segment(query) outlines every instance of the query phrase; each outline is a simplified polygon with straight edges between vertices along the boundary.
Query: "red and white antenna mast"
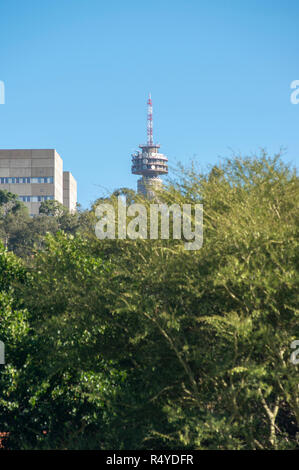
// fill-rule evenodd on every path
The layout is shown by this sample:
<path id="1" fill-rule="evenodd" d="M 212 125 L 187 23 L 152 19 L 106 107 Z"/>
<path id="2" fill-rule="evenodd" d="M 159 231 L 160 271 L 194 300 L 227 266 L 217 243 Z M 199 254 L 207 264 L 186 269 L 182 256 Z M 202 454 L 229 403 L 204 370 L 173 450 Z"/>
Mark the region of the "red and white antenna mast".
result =
<path id="1" fill-rule="evenodd" d="M 153 118 L 152 103 L 151 94 L 149 94 L 149 98 L 147 103 L 148 107 L 147 124 L 147 144 L 148 146 L 152 146 L 153 144 Z"/>

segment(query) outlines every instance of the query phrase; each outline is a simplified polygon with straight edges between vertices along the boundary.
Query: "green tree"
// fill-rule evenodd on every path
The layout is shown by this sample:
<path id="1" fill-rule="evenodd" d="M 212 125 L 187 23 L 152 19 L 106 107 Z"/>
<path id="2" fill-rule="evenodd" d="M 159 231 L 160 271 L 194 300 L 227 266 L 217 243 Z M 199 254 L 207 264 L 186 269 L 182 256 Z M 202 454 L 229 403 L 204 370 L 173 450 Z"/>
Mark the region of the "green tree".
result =
<path id="1" fill-rule="evenodd" d="M 21 368 L 15 383 L 13 403 L 22 403 L 22 416 L 12 409 L 9 423 L 17 436 L 10 446 L 37 448 L 154 449 L 292 449 L 298 447 L 299 414 L 298 367 L 290 362 L 291 342 L 299 337 L 298 316 L 298 227 L 299 179 L 277 156 L 271 158 L 264 154 L 255 158 L 234 158 L 205 174 L 200 174 L 193 167 L 182 172 L 180 178 L 158 196 L 167 204 L 203 203 L 204 208 L 204 244 L 199 251 L 185 251 L 183 240 L 98 240 L 93 236 L 72 236 L 61 232 L 47 238 L 46 248 L 34 257 L 30 269 L 30 283 L 15 286 L 16 295 L 30 314 L 31 338 L 27 349 L 26 366 Z M 116 205 L 116 194 L 109 200 Z"/>
<path id="2" fill-rule="evenodd" d="M 20 202 L 20 201 L 17 195 L 14 194 L 6 190 L 0 190 L 0 214 L 2 218 L 7 216 L 6 215 L 9 213 L 14 213 L 20 209 L 25 206 Z"/>
<path id="3" fill-rule="evenodd" d="M 22 230 L 28 221 L 29 219 L 29 215 L 28 210 L 24 204 L 19 200 L 18 196 L 5 190 L 4 191 L 0 190 L 0 238 L 3 242 L 5 247 L 11 250 L 11 245 L 14 241 L 13 240 L 18 232 Z"/>
<path id="4" fill-rule="evenodd" d="M 20 374 L 20 365 L 23 363 L 26 356 L 26 340 L 29 328 L 28 317 L 28 313 L 25 309 L 21 307 L 14 290 L 13 286 L 15 282 L 22 283 L 26 282 L 26 272 L 22 264 L 18 258 L 5 250 L 3 245 L 0 241 L 0 340 L 5 344 L 5 364 L 0 366 L 0 428 L 1 432 L 11 432 L 11 423 L 10 418 L 12 414 L 15 420 L 16 413 L 20 411 L 21 404 L 16 398 L 14 392 L 17 386 Z"/>

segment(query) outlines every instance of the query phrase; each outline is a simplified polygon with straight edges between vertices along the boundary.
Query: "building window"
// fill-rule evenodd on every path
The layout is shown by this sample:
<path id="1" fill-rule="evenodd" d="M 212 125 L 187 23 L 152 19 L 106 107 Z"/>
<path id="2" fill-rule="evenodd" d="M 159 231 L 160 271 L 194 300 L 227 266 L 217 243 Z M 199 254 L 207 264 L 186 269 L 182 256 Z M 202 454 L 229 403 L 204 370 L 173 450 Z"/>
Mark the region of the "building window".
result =
<path id="1" fill-rule="evenodd" d="M 54 196 L 19 196 L 19 199 L 24 202 L 41 202 L 49 200 L 54 200 Z"/>
<path id="2" fill-rule="evenodd" d="M 49 184 L 53 184 L 55 178 L 51 177 L 0 177 L 0 184 Z"/>

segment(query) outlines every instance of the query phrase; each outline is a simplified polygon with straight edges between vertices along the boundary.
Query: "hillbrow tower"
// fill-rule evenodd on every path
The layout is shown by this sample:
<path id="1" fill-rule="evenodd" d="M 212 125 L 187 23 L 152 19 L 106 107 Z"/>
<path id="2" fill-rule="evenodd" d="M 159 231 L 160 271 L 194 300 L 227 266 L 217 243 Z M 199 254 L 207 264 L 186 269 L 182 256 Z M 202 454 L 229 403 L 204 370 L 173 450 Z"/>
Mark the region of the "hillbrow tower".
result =
<path id="1" fill-rule="evenodd" d="M 153 124 L 152 101 L 150 94 L 147 104 L 148 105 L 147 124 L 147 144 L 143 144 L 139 145 L 140 151 L 135 152 L 132 156 L 132 173 L 138 175 L 143 175 L 137 182 L 137 192 L 149 198 L 153 198 L 155 194 L 155 189 L 161 189 L 163 183 L 159 175 L 166 174 L 168 173 L 168 160 L 166 156 L 159 152 L 160 145 L 153 142 Z"/>

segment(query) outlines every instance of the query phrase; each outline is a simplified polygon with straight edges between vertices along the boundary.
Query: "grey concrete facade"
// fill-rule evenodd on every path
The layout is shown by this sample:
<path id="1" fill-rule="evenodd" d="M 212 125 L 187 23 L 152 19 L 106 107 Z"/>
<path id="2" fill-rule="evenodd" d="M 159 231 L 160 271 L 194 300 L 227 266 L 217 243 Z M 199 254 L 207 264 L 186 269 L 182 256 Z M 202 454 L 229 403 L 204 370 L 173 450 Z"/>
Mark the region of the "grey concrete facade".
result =
<path id="1" fill-rule="evenodd" d="M 65 205 L 70 210 L 75 210 L 77 199 L 77 189 L 76 182 L 73 177 L 69 172 L 64 172 L 68 175 L 64 180 L 72 182 L 67 184 L 68 197 L 64 199 L 64 181 L 63 162 L 60 156 L 55 149 L 10 149 L 8 150 L 0 150 L 0 189 L 9 191 L 18 195 L 21 201 L 28 207 L 30 216 L 38 215 L 41 202 L 48 200 L 55 200 Z"/>
<path id="2" fill-rule="evenodd" d="M 77 183 L 73 176 L 70 172 L 64 170 L 63 175 L 63 204 L 68 208 L 70 212 L 74 212 L 76 210 L 77 198 Z"/>
<path id="3" fill-rule="evenodd" d="M 153 199 L 155 197 L 156 193 L 157 190 L 161 191 L 163 187 L 163 181 L 158 177 L 146 177 L 144 176 L 138 180 L 137 183 L 137 190 L 139 194 L 141 194 L 149 199 Z"/>

